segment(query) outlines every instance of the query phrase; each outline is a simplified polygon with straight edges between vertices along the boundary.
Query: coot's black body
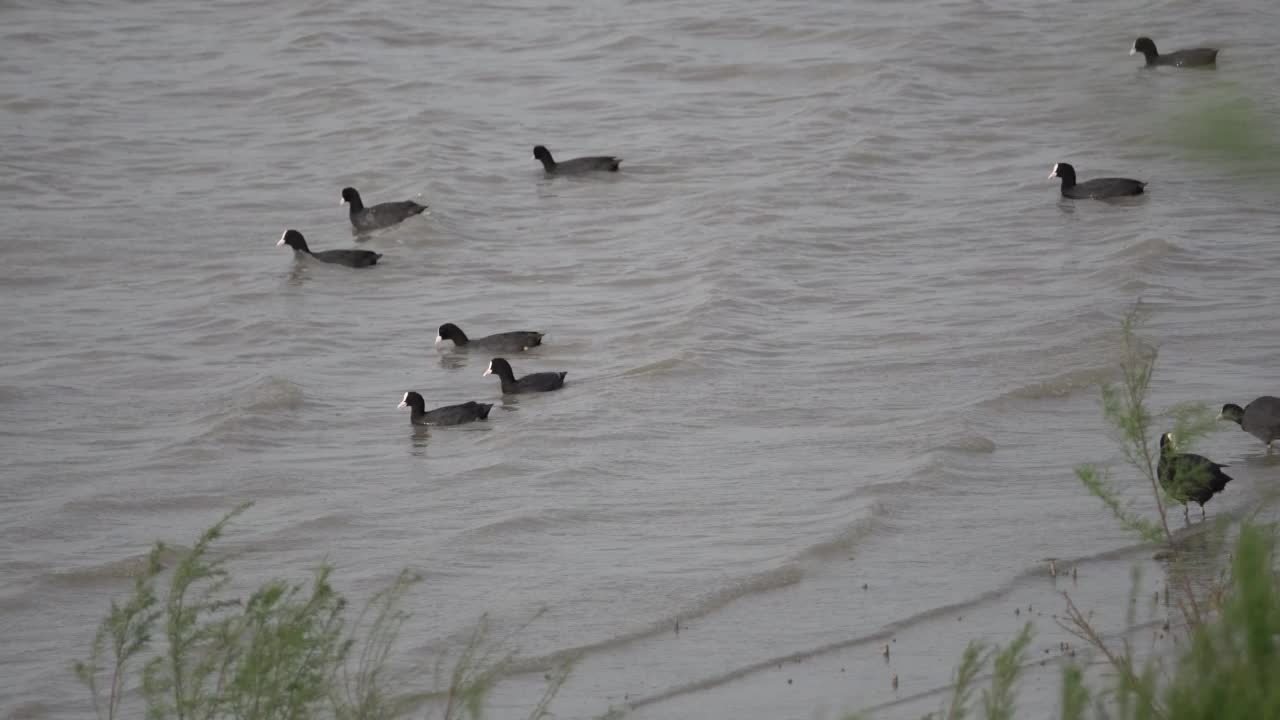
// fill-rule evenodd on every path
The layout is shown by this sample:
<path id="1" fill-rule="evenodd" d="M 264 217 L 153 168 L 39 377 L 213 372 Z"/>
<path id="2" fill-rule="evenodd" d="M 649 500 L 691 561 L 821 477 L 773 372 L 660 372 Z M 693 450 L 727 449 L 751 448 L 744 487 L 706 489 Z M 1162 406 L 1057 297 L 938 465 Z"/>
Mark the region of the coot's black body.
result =
<path id="1" fill-rule="evenodd" d="M 294 249 L 296 253 L 308 255 L 322 262 L 337 264 L 355 268 L 374 266 L 382 255 L 368 250 L 348 249 L 340 249 L 320 251 L 311 251 L 301 233 L 293 229 L 288 229 L 282 236 L 276 246 L 288 246 Z"/>
<path id="2" fill-rule="evenodd" d="M 1048 179 L 1061 178 L 1061 194 L 1065 197 L 1076 199 L 1105 199 L 1143 194 L 1147 183 L 1127 178 L 1097 178 L 1078 184 L 1074 167 L 1068 163 L 1056 163 Z"/>
<path id="3" fill-rule="evenodd" d="M 1187 502 L 1195 502 L 1200 505 L 1204 516 L 1204 505 L 1216 494 L 1222 491 L 1232 478 L 1221 471 L 1226 465 L 1216 463 L 1198 454 L 1176 452 L 1172 433 L 1164 433 L 1160 441 L 1160 457 L 1157 467 L 1157 476 L 1161 485 L 1169 495 L 1184 505 L 1184 516 L 1187 512 Z"/>
<path id="4" fill-rule="evenodd" d="M 547 174 L 577 174 L 595 171 L 602 171 L 617 172 L 623 159 L 612 156 L 581 157 L 561 162 L 557 162 L 546 147 L 539 145 L 534 148 L 533 157 L 541 162 Z"/>
<path id="5" fill-rule="evenodd" d="M 1241 425 L 1242 429 L 1264 442 L 1269 453 L 1272 449 L 1272 443 L 1280 437 L 1280 399 L 1272 396 L 1261 396 L 1242 408 L 1234 404 L 1224 404 L 1218 419 L 1227 419 Z"/>
<path id="6" fill-rule="evenodd" d="M 1202 67 L 1216 64 L 1216 57 L 1219 51 L 1215 48 L 1201 48 L 1185 49 L 1165 54 L 1158 53 L 1156 46 L 1149 37 L 1139 37 L 1131 49 L 1130 54 L 1143 53 L 1146 66 Z"/>
<path id="7" fill-rule="evenodd" d="M 484 375 L 497 374 L 501 381 L 501 386 L 503 394 L 512 394 L 553 391 L 562 388 L 567 372 L 542 372 L 529 374 L 517 379 L 510 364 L 504 358 L 493 358 Z"/>
<path id="8" fill-rule="evenodd" d="M 385 228 L 399 223 L 426 210 L 427 206 L 411 201 L 384 202 L 366 208 L 357 190 L 351 187 L 342 189 L 342 202 L 349 205 L 349 218 L 352 225 L 357 231 L 370 231 Z"/>
<path id="9" fill-rule="evenodd" d="M 411 408 L 410 422 L 415 425 L 432 426 L 458 425 L 479 420 L 486 420 L 493 404 L 471 402 L 441 407 L 426 411 L 424 398 L 416 392 L 411 391 L 406 393 L 398 408 Z"/>
<path id="10" fill-rule="evenodd" d="M 532 331 L 514 331 L 494 334 L 478 338 L 470 338 L 454 323 L 447 323 L 439 327 L 436 343 L 451 341 L 457 348 L 481 350 L 495 352 L 522 352 L 541 344 L 544 333 Z"/>

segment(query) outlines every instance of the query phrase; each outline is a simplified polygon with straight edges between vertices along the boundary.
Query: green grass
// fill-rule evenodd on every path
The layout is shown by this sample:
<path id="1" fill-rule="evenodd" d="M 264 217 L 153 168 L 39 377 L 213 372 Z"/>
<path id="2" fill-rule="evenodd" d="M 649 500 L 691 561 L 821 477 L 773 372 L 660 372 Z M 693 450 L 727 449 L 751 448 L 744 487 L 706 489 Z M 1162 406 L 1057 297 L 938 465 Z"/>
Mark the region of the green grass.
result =
<path id="1" fill-rule="evenodd" d="M 385 720 L 435 708 L 445 720 L 482 717 L 485 696 L 511 660 L 511 652 L 489 642 L 484 618 L 451 666 L 443 685 L 412 692 L 396 687 L 388 666 L 406 615 L 400 608 L 402 599 L 419 578 L 404 571 L 386 588 L 374 595 L 353 619 L 347 601 L 331 584 L 331 568 L 322 565 L 308 582 L 269 581 L 243 598 L 228 593 L 232 573 L 213 549 L 231 521 L 249 506 L 241 505 L 203 533 L 189 551 L 179 552 L 167 568 L 161 559 L 174 554 L 161 542 L 150 553 L 147 569 L 136 578 L 131 595 L 122 603 L 113 600 L 92 642 L 87 659 L 74 664 L 74 673 L 87 688 L 99 720 L 144 716 L 150 720 L 306 720 L 314 718 L 341 720 Z M 569 663 L 548 675 L 545 693 L 531 705 L 530 720 L 544 718 L 557 691 L 569 676 Z"/>
<path id="2" fill-rule="evenodd" d="M 1276 527 L 1257 522 L 1256 514 L 1241 525 L 1229 568 L 1215 587 L 1195 588 L 1185 567 L 1183 542 L 1170 526 L 1169 498 L 1157 480 L 1158 435 L 1170 429 L 1179 437 L 1182 450 L 1216 428 L 1207 407 L 1196 404 L 1178 405 L 1158 415 L 1149 409 L 1149 391 L 1157 369 L 1158 349 L 1139 335 L 1144 315 L 1139 305 L 1123 320 L 1120 382 L 1102 388 L 1103 414 L 1131 473 L 1124 480 L 1131 485 L 1135 477 L 1149 492 L 1145 503 L 1124 500 L 1127 495 L 1109 470 L 1088 464 L 1075 468 L 1080 481 L 1122 525 L 1147 542 L 1160 546 L 1170 564 L 1169 579 L 1173 604 L 1181 610 L 1182 622 L 1170 630 L 1185 639 L 1173 654 L 1138 660 L 1126 642 L 1115 648 L 1090 624 L 1089 614 L 1080 610 L 1066 592 L 1063 627 L 1089 644 L 1110 665 L 1110 683 L 1091 687 L 1083 667 L 1072 661 L 1063 666 L 1058 713 L 1062 720 L 1251 720 L 1280 717 L 1280 574 L 1276 573 Z M 1046 716 L 1047 708 L 1038 708 L 1018 716 L 1014 704 L 1022 654 L 1031 637 L 1027 625 L 1012 643 L 996 651 L 974 642 L 966 649 L 956 670 L 950 704 L 936 716 L 939 720 L 1037 718 Z M 975 705 L 975 680 L 988 671 L 992 682 Z M 1226 527 L 1209 525 L 1209 539 L 1220 539 Z"/>
<path id="3" fill-rule="evenodd" d="M 1250 523 L 1243 526 L 1236 541 L 1222 608 L 1208 621 L 1181 629 L 1187 640 L 1174 655 L 1137 660 L 1128 648 L 1103 650 L 1113 670 L 1110 681 L 1091 688 L 1083 666 L 1073 661 L 1063 666 L 1057 716 L 1064 720 L 1256 720 L 1280 718 L 1280 577 L 1276 572 L 1276 543 L 1274 529 Z M 951 697 L 946 708 L 926 720 L 1048 718 L 1049 708 L 1031 708 L 1019 715 L 1015 703 L 1026 648 L 1032 637 L 1029 624 L 1004 648 L 989 649 L 979 643 L 970 643 L 955 671 Z M 990 686 L 979 691 L 975 680 L 985 672 L 991 673 Z M 1073 605 L 1068 612 L 1075 622 L 1088 622 Z M 1103 643 L 1095 633 L 1089 642 Z"/>

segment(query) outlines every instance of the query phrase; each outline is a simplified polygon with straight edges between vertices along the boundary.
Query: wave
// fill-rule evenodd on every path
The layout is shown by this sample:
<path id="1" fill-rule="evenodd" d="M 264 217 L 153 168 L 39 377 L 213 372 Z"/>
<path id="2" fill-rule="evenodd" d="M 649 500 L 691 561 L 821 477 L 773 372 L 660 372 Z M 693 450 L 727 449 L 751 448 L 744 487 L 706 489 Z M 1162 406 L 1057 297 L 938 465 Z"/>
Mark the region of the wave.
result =
<path id="1" fill-rule="evenodd" d="M 253 381 L 232 392 L 230 396 L 219 402 L 216 398 L 207 403 L 215 409 L 194 421 L 200 429 L 184 440 L 179 441 L 170 446 L 168 450 L 188 452 L 205 443 L 230 438 L 240 433 L 255 429 L 255 424 L 265 422 L 264 416 L 283 411 L 296 411 L 305 404 L 305 395 L 301 386 L 287 379 L 274 376 L 268 376 Z"/>
<path id="2" fill-rule="evenodd" d="M 146 552 L 132 555 L 118 560 L 62 571 L 48 572 L 11 594 L 0 597 L 0 609 L 7 612 L 24 607 L 36 606 L 49 597 L 68 591 L 75 592 L 105 588 L 103 592 L 113 593 L 119 582 L 141 576 L 148 568 L 150 553 Z M 161 564 L 169 565 L 188 548 L 166 545 L 160 557 Z"/>
<path id="3" fill-rule="evenodd" d="M 1183 252 L 1183 248 L 1169 241 L 1159 238 L 1150 238 L 1129 245 L 1113 253 L 1111 258 L 1132 258 L 1140 260 L 1146 260 L 1157 259 Z"/>
<path id="4" fill-rule="evenodd" d="M 995 453 L 996 445 L 992 439 L 976 434 L 965 434 L 948 440 L 937 446 L 936 450 L 970 453 L 979 453 L 986 454 Z"/>
<path id="5" fill-rule="evenodd" d="M 1083 390 L 1095 388 L 1114 378 L 1117 370 L 1114 364 L 1073 370 L 1049 378 L 1013 388 L 995 398 L 995 402 L 1014 400 L 1034 400 L 1064 398 Z"/>
<path id="6" fill-rule="evenodd" d="M 881 515 L 882 506 L 874 502 L 871 506 L 872 512 L 870 516 L 857 521 L 829 539 L 810 546 L 797 554 L 793 559 L 797 562 L 803 562 L 813 560 L 824 560 L 834 558 L 845 558 L 852 549 L 862 540 L 873 534 L 879 525 L 878 516 Z"/>
<path id="7" fill-rule="evenodd" d="M 302 387 L 284 378 L 268 376 L 240 393 L 239 405 L 241 410 L 253 412 L 272 412 L 278 410 L 297 410 L 304 402 Z"/>
<path id="8" fill-rule="evenodd" d="M 689 360 L 689 353 L 681 352 L 674 356 L 661 359 L 623 371 L 618 377 L 633 378 L 653 374 L 663 374 L 678 369 Z"/>
<path id="9" fill-rule="evenodd" d="M 803 577 L 803 570 L 799 563 L 788 563 L 778 568 L 746 577 L 710 593 L 694 603 L 684 611 L 659 619 L 639 629 L 595 642 L 564 649 L 540 656 L 521 658 L 512 662 L 509 675 L 537 672 L 545 672 L 568 660 L 593 653 L 612 650 L 630 643 L 669 633 L 682 622 L 706 616 L 744 597 L 777 590 L 799 583 Z"/>
<path id="10" fill-rule="evenodd" d="M 595 511 L 572 509 L 548 509 L 540 512 L 516 514 L 461 531 L 453 539 L 461 545 L 468 546 L 474 542 L 500 538 L 511 535 L 549 531 L 568 526 L 575 526 L 590 522 L 608 522 L 608 518 Z"/>
<path id="11" fill-rule="evenodd" d="M 631 643 L 671 632 L 682 623 L 707 616 L 745 598 L 778 590 L 797 584 L 803 580 L 806 564 L 824 561 L 835 557 L 844 558 L 857 544 L 875 531 L 878 523 L 874 515 L 854 523 L 827 540 L 803 549 L 779 567 L 744 577 L 711 591 L 680 611 L 658 619 L 641 628 L 596 642 L 563 649 L 546 655 L 521 658 L 512 665 L 511 674 L 530 672 L 544 672 L 569 659 L 587 654 L 612 650 Z M 518 525 L 538 521 L 521 517 L 509 521 Z"/>
<path id="12" fill-rule="evenodd" d="M 1017 574 L 1002 585 L 965 600 L 929 609 L 890 623 L 876 631 L 838 640 L 782 655 L 772 656 L 717 674 L 678 685 L 648 696 L 628 701 L 625 706 L 631 710 L 685 695 L 710 689 L 783 664 L 801 662 L 814 658 L 863 646 L 876 645 L 891 641 L 893 637 L 914 625 L 941 617 L 966 613 L 972 609 L 1005 596 L 1026 580 L 1048 574 L 1049 570 L 1044 565 L 1037 565 Z M 1058 559 L 1059 566 L 1068 567 L 1086 562 L 1120 559 L 1151 548 L 1144 544 L 1136 544 L 1074 559 Z"/>
<path id="13" fill-rule="evenodd" d="M 24 393 L 24 388 L 17 385 L 0 385 L 0 402 L 5 404 L 15 402 L 21 399 Z"/>

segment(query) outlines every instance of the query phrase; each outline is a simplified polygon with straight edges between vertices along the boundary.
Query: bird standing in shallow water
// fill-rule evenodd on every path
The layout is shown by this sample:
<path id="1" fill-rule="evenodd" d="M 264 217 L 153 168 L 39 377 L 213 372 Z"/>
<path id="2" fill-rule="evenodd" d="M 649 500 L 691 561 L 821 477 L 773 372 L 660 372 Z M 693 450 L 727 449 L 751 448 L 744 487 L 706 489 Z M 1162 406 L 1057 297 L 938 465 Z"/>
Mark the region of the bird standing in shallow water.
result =
<path id="1" fill-rule="evenodd" d="M 1189 523 L 1188 501 L 1193 501 L 1201 505 L 1202 520 L 1205 516 L 1204 505 L 1216 494 L 1222 491 L 1232 478 L 1220 470 L 1228 465 L 1216 463 L 1198 454 L 1176 453 L 1176 442 L 1172 432 L 1166 432 L 1160 438 L 1160 457 L 1157 467 L 1157 476 L 1161 486 L 1171 497 L 1184 505 L 1184 516 Z"/>
<path id="2" fill-rule="evenodd" d="M 1218 420 L 1230 420 L 1240 425 L 1243 430 L 1258 438 L 1266 444 L 1268 455 L 1272 450 L 1272 443 L 1280 437 L 1280 399 L 1272 396 L 1260 396 L 1243 408 L 1234 404 L 1225 404 L 1218 416 Z"/>

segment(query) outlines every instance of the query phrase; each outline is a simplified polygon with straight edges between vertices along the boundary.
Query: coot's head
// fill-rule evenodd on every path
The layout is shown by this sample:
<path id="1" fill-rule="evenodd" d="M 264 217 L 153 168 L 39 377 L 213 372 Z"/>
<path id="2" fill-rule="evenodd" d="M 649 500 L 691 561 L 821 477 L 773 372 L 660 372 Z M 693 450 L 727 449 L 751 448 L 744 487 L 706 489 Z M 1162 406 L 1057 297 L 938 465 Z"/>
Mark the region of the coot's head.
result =
<path id="1" fill-rule="evenodd" d="M 1228 403 L 1223 406 L 1217 418 L 1219 420 L 1229 420 L 1241 425 L 1244 418 L 1244 409 L 1237 405 Z"/>
<path id="2" fill-rule="evenodd" d="M 508 362 L 502 358 L 493 358 L 484 373 L 484 377 L 494 373 L 501 378 L 510 381 L 514 381 L 514 373 L 512 368 Z"/>
<path id="3" fill-rule="evenodd" d="M 1137 39 L 1130 51 L 1130 55 L 1141 53 L 1149 60 L 1158 56 L 1156 45 L 1150 38 L 1144 36 Z"/>
<path id="4" fill-rule="evenodd" d="M 1075 184 L 1076 178 L 1074 167 L 1068 163 L 1062 162 L 1055 164 L 1047 179 L 1062 178 L 1066 184 L 1070 185 Z"/>
<path id="5" fill-rule="evenodd" d="M 413 391 L 409 391 L 404 396 L 398 407 L 400 410 L 407 407 L 419 411 L 425 410 L 425 401 L 421 395 Z"/>
<path id="6" fill-rule="evenodd" d="M 352 209 L 361 209 L 363 205 L 358 191 L 352 187 L 344 187 L 341 193 L 342 200 L 341 204 L 349 204 Z"/>
<path id="7" fill-rule="evenodd" d="M 533 150 L 533 158 L 544 162 L 552 161 L 552 157 L 550 152 L 545 146 L 537 145 Z"/>
<path id="8" fill-rule="evenodd" d="M 438 335 L 435 342 L 438 344 L 447 340 L 452 342 L 456 345 L 463 345 L 468 341 L 467 337 L 459 327 L 451 323 L 447 323 L 440 326 L 438 331 Z"/>
<path id="9" fill-rule="evenodd" d="M 1172 432 L 1166 432 L 1161 436 L 1160 443 L 1160 448 L 1162 453 L 1166 453 L 1173 452 L 1176 448 L 1176 440 Z"/>
<path id="10" fill-rule="evenodd" d="M 305 252 L 310 252 L 306 242 L 302 234 L 298 231 L 294 229 L 288 229 L 283 234 L 279 241 L 277 242 L 277 246 L 288 246 L 292 248 L 296 251 Z"/>

